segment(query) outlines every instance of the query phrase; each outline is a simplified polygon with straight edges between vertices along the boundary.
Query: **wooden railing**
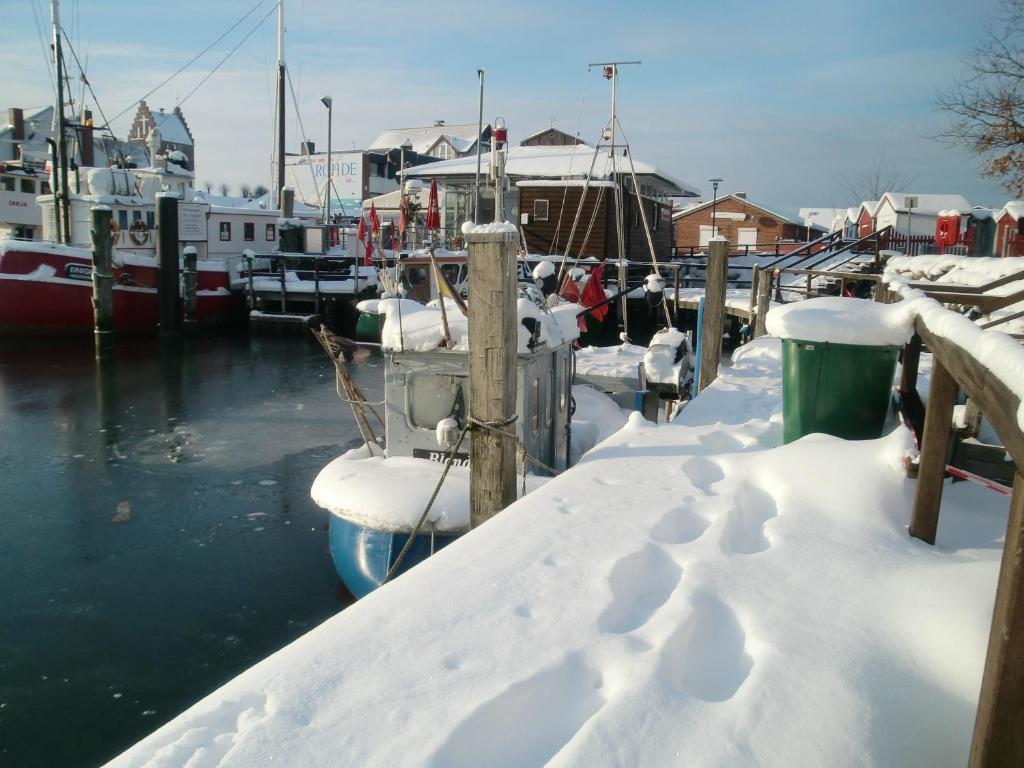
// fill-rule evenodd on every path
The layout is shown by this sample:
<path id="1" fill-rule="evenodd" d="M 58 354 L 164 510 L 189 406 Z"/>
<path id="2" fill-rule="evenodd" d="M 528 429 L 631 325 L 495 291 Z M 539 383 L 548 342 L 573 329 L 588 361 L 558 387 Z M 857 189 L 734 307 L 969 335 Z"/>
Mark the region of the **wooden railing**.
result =
<path id="1" fill-rule="evenodd" d="M 903 351 L 903 373 L 899 388 L 902 393 L 916 395 L 918 360 L 923 344 L 933 353 L 932 369 L 920 448 L 920 460 L 909 531 L 911 535 L 931 544 L 935 544 L 957 390 L 962 390 L 995 429 L 1014 465 L 1014 481 L 988 645 L 970 753 L 970 766 L 1024 766 L 1024 593 L 1024 435 L 1017 417 L 1021 399 L 970 350 L 935 332 L 921 316 L 915 324 L 916 333 Z M 947 300 L 950 292 L 940 293 L 939 301 Z"/>

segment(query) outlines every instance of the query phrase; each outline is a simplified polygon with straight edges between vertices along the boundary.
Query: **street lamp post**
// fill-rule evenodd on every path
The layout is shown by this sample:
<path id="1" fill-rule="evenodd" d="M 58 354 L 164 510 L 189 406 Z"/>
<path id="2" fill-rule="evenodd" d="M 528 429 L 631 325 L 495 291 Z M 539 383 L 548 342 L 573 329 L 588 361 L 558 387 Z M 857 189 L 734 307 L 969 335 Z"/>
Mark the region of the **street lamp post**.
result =
<path id="1" fill-rule="evenodd" d="M 327 155 L 327 184 L 325 210 L 325 224 L 330 224 L 331 211 L 332 175 L 332 106 L 333 102 L 330 96 L 321 97 L 321 101 L 328 110 L 328 132 Z"/>
<path id="2" fill-rule="evenodd" d="M 712 237 L 716 237 L 717 235 L 716 215 L 717 201 L 717 193 L 720 183 L 724 180 L 721 178 L 713 178 L 709 180 L 713 187 L 714 194 L 712 212 Z"/>
<path id="3" fill-rule="evenodd" d="M 810 230 L 812 223 L 813 217 L 820 213 L 817 211 L 809 211 L 805 219 L 806 235 L 806 242 L 810 243 L 811 239 L 810 234 Z"/>

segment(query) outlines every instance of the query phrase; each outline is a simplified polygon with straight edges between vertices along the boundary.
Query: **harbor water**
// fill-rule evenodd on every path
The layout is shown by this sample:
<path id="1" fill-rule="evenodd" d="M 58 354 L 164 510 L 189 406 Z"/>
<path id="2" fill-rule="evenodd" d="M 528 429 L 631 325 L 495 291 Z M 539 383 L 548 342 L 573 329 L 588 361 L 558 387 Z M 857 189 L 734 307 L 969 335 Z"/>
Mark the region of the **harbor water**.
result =
<path id="1" fill-rule="evenodd" d="M 95 362 L 90 338 L 0 343 L 0 700 L 0 766 L 93 766 L 102 764 L 228 680 L 350 604 L 353 598 L 341 588 L 328 552 L 327 515 L 309 499 L 309 487 L 319 468 L 360 439 L 349 409 L 335 394 L 333 366 L 313 339 L 299 336 L 233 337 L 219 335 L 161 343 L 151 339 L 118 343 L 108 363 Z M 383 363 L 373 356 L 350 368 L 356 381 L 371 400 L 381 399 Z"/>

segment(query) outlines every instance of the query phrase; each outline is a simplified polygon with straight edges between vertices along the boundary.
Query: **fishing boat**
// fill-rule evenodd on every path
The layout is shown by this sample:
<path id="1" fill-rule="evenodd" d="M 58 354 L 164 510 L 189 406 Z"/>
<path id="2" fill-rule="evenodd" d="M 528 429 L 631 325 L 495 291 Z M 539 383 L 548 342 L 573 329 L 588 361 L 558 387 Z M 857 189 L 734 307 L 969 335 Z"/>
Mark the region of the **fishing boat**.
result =
<path id="1" fill-rule="evenodd" d="M 319 474 L 310 490 L 313 500 L 330 513 L 330 544 L 333 562 L 342 581 L 355 596 L 363 596 L 392 576 L 404 572 L 469 529 L 469 433 L 460 438 L 469 414 L 468 325 L 452 300 L 424 305 L 409 299 L 380 299 L 377 309 L 385 317 L 381 344 L 385 355 L 385 393 L 382 440 L 369 426 L 371 414 L 356 415 L 366 443 L 329 463 Z M 572 419 L 572 343 L 578 335 L 576 315 L 581 307 L 567 304 L 553 313 L 535 289 L 521 289 L 519 303 L 519 346 L 517 354 L 517 399 L 515 433 L 532 474 L 527 476 L 527 488 L 534 487 L 547 476 L 565 469 L 574 455 L 570 428 Z M 360 394 L 346 378 L 343 359 L 332 353 L 339 370 L 339 389 L 350 403 L 360 402 Z M 416 525 L 450 459 L 452 466 L 422 525 Z M 400 563 L 397 558 L 408 543 L 409 547 Z"/>

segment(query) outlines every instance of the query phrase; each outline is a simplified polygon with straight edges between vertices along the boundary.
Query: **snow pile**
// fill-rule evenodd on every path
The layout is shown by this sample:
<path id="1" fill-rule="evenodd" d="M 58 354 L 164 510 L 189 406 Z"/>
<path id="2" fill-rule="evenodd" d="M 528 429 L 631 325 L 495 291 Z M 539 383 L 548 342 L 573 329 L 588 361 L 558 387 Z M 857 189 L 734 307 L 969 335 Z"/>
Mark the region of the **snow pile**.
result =
<path id="1" fill-rule="evenodd" d="M 645 375 L 650 382 L 677 386 L 684 378 L 690 367 L 690 360 L 687 339 L 680 330 L 665 328 L 655 333 L 644 356 Z M 686 365 L 686 372 L 682 369 Z"/>
<path id="2" fill-rule="evenodd" d="M 585 453 L 624 426 L 631 411 L 620 408 L 611 398 L 591 386 L 577 384 L 572 386 L 572 395 L 575 407 L 571 422 L 570 465 L 575 465 Z"/>
<path id="3" fill-rule="evenodd" d="M 389 298 L 359 302 L 358 309 L 363 312 L 386 315 L 382 331 L 382 349 L 397 351 L 426 351 L 439 349 L 444 339 L 444 328 L 440 302 L 434 299 L 427 306 L 408 299 Z M 580 335 L 575 315 L 583 309 L 578 304 L 564 304 L 549 312 L 542 308 L 532 299 L 522 295 L 517 299 L 518 325 L 518 353 L 530 352 L 531 333 L 522 322 L 526 318 L 537 322 L 539 327 L 538 343 L 554 348 L 573 341 Z M 450 350 L 467 351 L 469 347 L 468 317 L 463 316 L 452 299 L 445 299 L 445 312 L 452 344 Z"/>
<path id="4" fill-rule="evenodd" d="M 621 379 L 636 378 L 638 374 L 638 365 L 643 362 L 647 351 L 645 347 L 627 343 L 606 347 L 587 347 L 576 351 L 576 371 L 578 375 L 595 375 Z"/>
<path id="5" fill-rule="evenodd" d="M 510 222 L 496 222 L 485 224 L 474 224 L 468 221 L 462 224 L 461 230 L 464 235 L 499 234 L 506 233 L 510 233 L 514 234 L 518 232 L 517 226 Z"/>
<path id="6" fill-rule="evenodd" d="M 568 471 L 424 562 L 219 689 L 111 763 L 115 767 L 205 765 L 235 766 L 388 765 L 900 766 L 930 768 L 966 764 L 1006 520 L 1007 500 L 966 483 L 946 487 L 936 548 L 906 535 L 914 485 L 899 467 L 909 439 L 901 430 L 873 442 L 812 435 L 780 448 L 779 341 L 761 338 L 745 347 L 723 374 L 671 424 L 653 425 L 636 416 Z"/>
<path id="7" fill-rule="evenodd" d="M 899 278 L 917 281 L 922 281 L 976 287 L 1009 275 L 1024 272 L 1024 257 L 999 258 L 995 257 L 971 257 L 948 255 L 911 256 L 902 256 L 891 258 L 886 264 L 883 278 L 887 283 Z M 1020 289 L 1024 285 L 1016 283 L 994 289 L 993 293 L 1006 294 Z"/>
<path id="8" fill-rule="evenodd" d="M 766 329 L 769 334 L 786 339 L 870 346 L 904 346 L 913 335 L 915 315 L 911 303 L 883 304 L 867 300 L 839 297 L 821 297 L 796 302 L 771 309 L 766 318 Z"/>

